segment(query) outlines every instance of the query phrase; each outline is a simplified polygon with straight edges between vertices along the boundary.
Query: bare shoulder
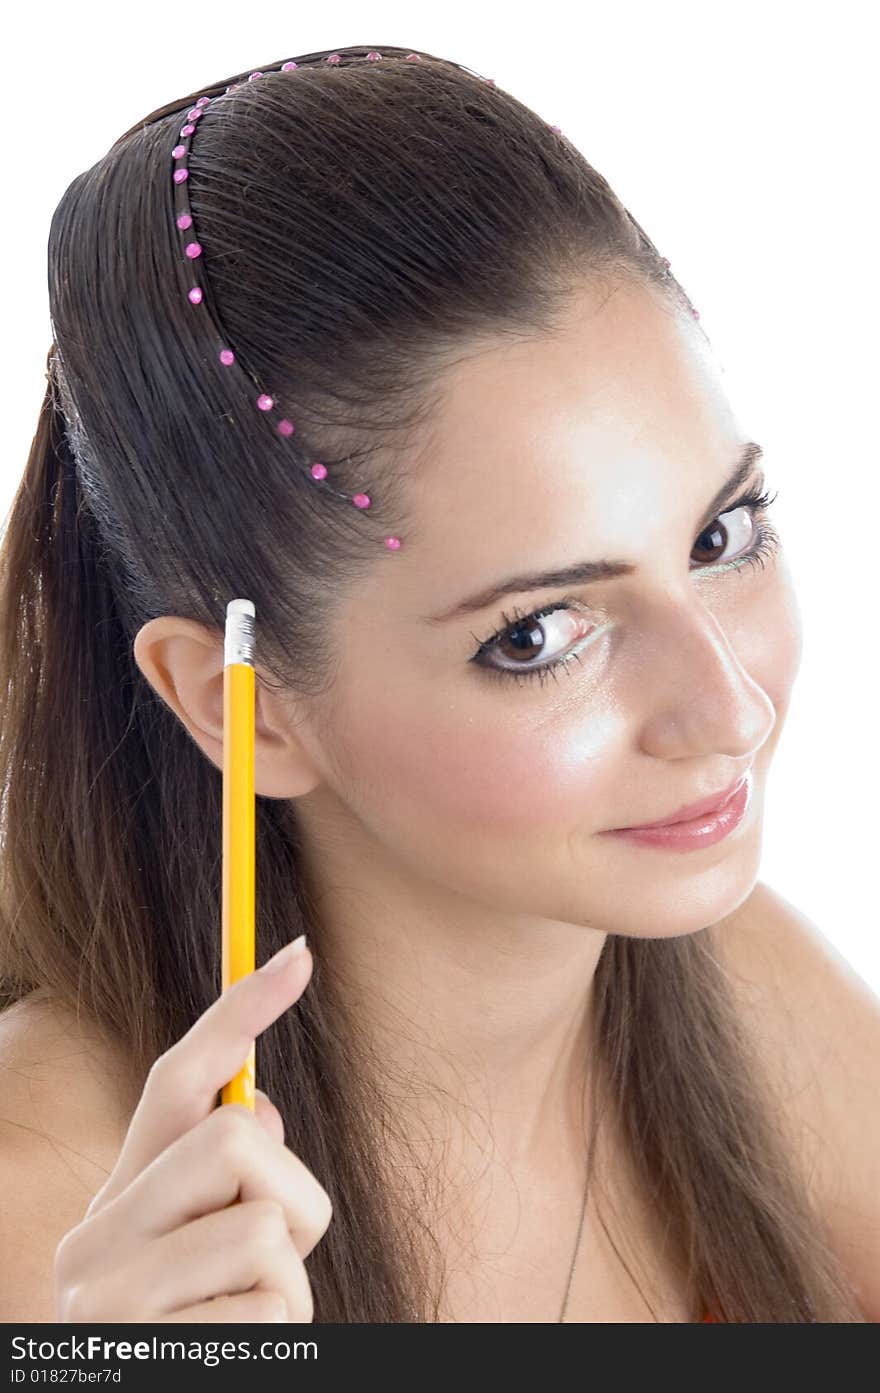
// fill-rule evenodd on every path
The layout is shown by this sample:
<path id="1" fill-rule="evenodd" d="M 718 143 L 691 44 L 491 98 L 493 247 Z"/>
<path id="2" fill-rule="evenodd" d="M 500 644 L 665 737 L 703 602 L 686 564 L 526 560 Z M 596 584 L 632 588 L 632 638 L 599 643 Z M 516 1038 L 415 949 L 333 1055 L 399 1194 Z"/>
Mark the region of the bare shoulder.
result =
<path id="1" fill-rule="evenodd" d="M 718 954 L 727 971 L 744 1025 L 758 1048 L 779 1105 L 780 1119 L 790 1136 L 818 1214 L 870 1320 L 880 1320 L 880 1004 L 880 999 L 804 913 L 761 882 L 736 912 L 712 928 Z"/>
<path id="2" fill-rule="evenodd" d="M 0 1251 L 5 1256 L 0 1272 L 0 1321 L 54 1322 L 53 1264 L 55 1251 L 63 1236 L 81 1220 L 91 1199 L 104 1183 L 118 1155 L 127 1125 L 124 1109 L 120 1109 L 116 1060 L 103 1050 L 99 1039 L 37 993 L 0 1013 L 0 1191 L 4 1198 L 0 1219 Z"/>

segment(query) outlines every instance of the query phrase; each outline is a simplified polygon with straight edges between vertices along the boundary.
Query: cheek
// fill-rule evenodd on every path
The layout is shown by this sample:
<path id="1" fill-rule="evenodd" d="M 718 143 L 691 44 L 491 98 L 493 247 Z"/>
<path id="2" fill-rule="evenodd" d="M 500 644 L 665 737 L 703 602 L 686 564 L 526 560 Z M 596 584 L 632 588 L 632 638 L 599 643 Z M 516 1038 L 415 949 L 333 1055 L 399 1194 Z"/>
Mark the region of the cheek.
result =
<path id="1" fill-rule="evenodd" d="M 470 828 L 476 836 L 531 834 L 579 825 L 602 826 L 601 811 L 608 805 L 616 721 L 600 708 L 586 721 L 583 701 L 565 717 L 541 725 L 541 695 L 515 689 L 511 693 L 476 697 L 472 703 L 389 705 L 387 693 L 373 705 L 373 719 L 364 720 L 365 729 L 350 767 L 359 786 L 361 799 L 375 805 L 378 788 L 393 804 L 394 821 L 413 819 L 422 827 L 447 828 L 457 838 Z M 347 721 L 347 740 L 354 734 L 354 723 Z"/>

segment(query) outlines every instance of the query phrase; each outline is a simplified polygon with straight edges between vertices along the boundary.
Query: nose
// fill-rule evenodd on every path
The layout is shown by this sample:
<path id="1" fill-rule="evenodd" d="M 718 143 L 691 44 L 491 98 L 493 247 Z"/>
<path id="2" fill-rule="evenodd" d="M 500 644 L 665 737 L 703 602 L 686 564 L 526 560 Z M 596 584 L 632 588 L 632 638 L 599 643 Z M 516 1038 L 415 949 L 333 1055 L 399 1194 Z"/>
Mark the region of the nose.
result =
<path id="1" fill-rule="evenodd" d="M 717 617 L 691 589 L 686 595 L 671 595 L 658 602 L 640 635 L 635 671 L 638 678 L 636 702 L 639 723 L 638 736 L 641 748 L 653 757 L 669 759 L 721 753 L 742 760 L 754 755 L 769 737 L 776 720 L 775 706 L 765 690 L 751 677 Z"/>

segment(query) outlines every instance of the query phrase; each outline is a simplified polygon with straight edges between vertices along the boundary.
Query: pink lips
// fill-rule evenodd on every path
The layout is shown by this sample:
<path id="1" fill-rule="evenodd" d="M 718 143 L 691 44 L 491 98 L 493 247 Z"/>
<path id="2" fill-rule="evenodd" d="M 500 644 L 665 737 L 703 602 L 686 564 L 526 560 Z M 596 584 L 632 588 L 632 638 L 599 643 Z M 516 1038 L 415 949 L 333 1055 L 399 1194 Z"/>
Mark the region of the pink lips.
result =
<path id="1" fill-rule="evenodd" d="M 669 816 L 658 821 L 615 830 L 641 830 L 645 828 L 661 827 L 694 819 L 703 815 L 718 811 L 729 801 L 745 781 L 745 773 L 723 792 L 682 807 Z"/>
<path id="2" fill-rule="evenodd" d="M 724 839 L 741 823 L 749 804 L 752 786 L 752 775 L 750 770 L 727 792 L 714 800 L 715 806 L 707 809 L 707 799 L 695 806 L 704 810 L 683 820 L 680 813 L 691 809 L 680 810 L 676 818 L 653 824 L 609 830 L 602 834 L 621 838 L 642 845 L 673 851 L 683 851 L 709 847 Z"/>

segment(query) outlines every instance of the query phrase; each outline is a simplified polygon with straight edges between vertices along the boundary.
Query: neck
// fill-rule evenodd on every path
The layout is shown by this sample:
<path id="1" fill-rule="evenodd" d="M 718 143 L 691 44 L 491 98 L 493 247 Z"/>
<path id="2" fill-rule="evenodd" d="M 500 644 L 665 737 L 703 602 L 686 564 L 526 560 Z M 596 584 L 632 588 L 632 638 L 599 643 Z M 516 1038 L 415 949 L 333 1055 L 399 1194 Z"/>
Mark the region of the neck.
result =
<path id="1" fill-rule="evenodd" d="M 314 946 L 325 962 L 386 1094 L 392 1097 L 400 1126 L 441 1143 L 447 1154 L 451 1140 L 467 1150 L 490 1148 L 500 1160 L 520 1168 L 541 1167 L 559 1146 L 571 1143 L 582 1156 L 583 1112 L 590 1070 L 589 1036 L 593 979 L 606 934 L 584 926 L 511 914 L 467 898 L 387 860 L 367 838 L 320 836 L 312 818 L 304 836 L 306 876 L 320 919 L 320 941 Z"/>

